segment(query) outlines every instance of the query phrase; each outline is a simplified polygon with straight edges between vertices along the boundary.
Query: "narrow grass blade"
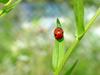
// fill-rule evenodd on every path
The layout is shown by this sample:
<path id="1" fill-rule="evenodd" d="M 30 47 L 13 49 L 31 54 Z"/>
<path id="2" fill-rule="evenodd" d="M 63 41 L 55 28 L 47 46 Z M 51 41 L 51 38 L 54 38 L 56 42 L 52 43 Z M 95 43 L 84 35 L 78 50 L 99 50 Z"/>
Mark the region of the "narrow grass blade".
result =
<path id="1" fill-rule="evenodd" d="M 53 49 L 52 58 L 52 65 L 54 72 L 57 68 L 58 64 L 58 60 L 59 50 L 58 52 L 59 48 L 59 41 L 55 40 L 54 51 Z"/>
<path id="2" fill-rule="evenodd" d="M 55 39 L 55 44 L 52 57 L 53 57 L 52 60 L 52 64 L 54 71 L 58 68 L 63 58 L 65 53 L 64 48 L 64 39 L 63 39 L 60 41 L 59 41 Z"/>
<path id="3" fill-rule="evenodd" d="M 58 67 L 56 72 L 59 74 L 63 67 L 64 67 L 65 63 L 66 62 L 67 62 L 69 58 L 73 52 L 73 51 L 79 43 L 80 40 L 76 39 L 73 43 L 71 47 L 66 51 L 68 52 L 65 52 L 64 57 L 60 64 L 59 69 Z"/>
<path id="4" fill-rule="evenodd" d="M 76 66 L 78 62 L 78 60 L 76 60 L 72 65 L 68 71 L 66 71 L 64 75 L 71 75 Z"/>
<path id="5" fill-rule="evenodd" d="M 60 41 L 59 39 L 59 47 L 58 52 L 59 50 L 58 59 L 58 68 L 64 56 L 65 51 L 64 50 L 64 39 L 63 37 Z M 63 28 L 62 27 L 62 26 L 59 19 L 57 17 L 57 27 Z"/>
<path id="6" fill-rule="evenodd" d="M 64 49 L 64 38 L 60 41 L 59 42 L 59 50 L 58 63 L 58 68 L 61 62 L 64 57 L 65 52 Z"/>
<path id="7" fill-rule="evenodd" d="M 76 36 L 79 38 L 81 38 L 81 37 L 83 34 L 85 30 L 84 25 L 84 7 L 83 0 L 73 0 L 74 6 L 74 10 L 76 22 L 77 34 Z"/>
<path id="8" fill-rule="evenodd" d="M 55 44 L 52 57 L 52 64 L 54 71 L 58 68 L 64 56 L 65 51 L 64 50 L 64 38 L 60 39 L 62 40 L 56 40 L 55 38 Z M 57 27 L 60 27 L 61 29 L 61 25 L 59 20 L 57 18 Z"/>
<path id="9" fill-rule="evenodd" d="M 4 4 L 8 2 L 10 0 L 0 0 L 0 3 L 3 3 Z"/>
<path id="10" fill-rule="evenodd" d="M 100 16 L 100 8 L 98 8 L 98 9 L 95 15 L 94 15 L 86 26 L 85 29 L 85 33 L 86 33 L 95 21 L 97 18 L 98 17 Z"/>

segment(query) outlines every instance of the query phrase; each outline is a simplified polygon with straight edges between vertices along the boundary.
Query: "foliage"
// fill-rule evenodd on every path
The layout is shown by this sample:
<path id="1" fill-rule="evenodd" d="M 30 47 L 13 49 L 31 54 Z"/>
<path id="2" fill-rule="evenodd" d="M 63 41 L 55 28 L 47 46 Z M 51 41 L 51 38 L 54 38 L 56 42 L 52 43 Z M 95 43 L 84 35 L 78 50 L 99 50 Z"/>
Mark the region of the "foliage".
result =
<path id="1" fill-rule="evenodd" d="M 6 3 L 10 0 L 0 0 L 0 2 L 5 4 Z"/>
<path id="2" fill-rule="evenodd" d="M 95 15 L 89 22 L 86 26 L 85 28 L 84 25 L 84 11 L 83 0 L 76 0 L 78 1 L 74 0 L 73 0 L 75 13 L 76 25 L 76 31 L 77 31 L 76 35 L 76 39 L 75 40 L 69 49 L 64 53 L 63 52 L 64 52 L 64 49 L 62 48 L 64 45 L 60 44 L 60 42 L 59 41 L 55 42 L 55 47 L 56 47 L 53 51 L 53 61 L 56 63 L 54 64 L 53 65 L 55 69 L 54 71 L 54 75 L 59 75 L 60 73 L 60 72 L 64 66 L 65 65 L 65 61 L 66 63 L 70 57 L 70 56 L 75 49 L 77 45 L 78 45 L 85 34 L 89 29 L 96 19 L 100 14 L 100 9 L 98 9 Z M 59 60 L 59 55 L 61 55 L 60 58 L 61 56 L 61 61 L 57 61 Z M 59 46 L 62 46 L 61 48 L 59 51 Z M 58 20 L 57 25 L 61 23 L 59 22 Z M 61 53 L 63 53 L 64 54 L 60 54 Z M 69 75 L 71 73 L 67 74 Z M 58 64 L 59 62 L 59 66 Z M 71 70 L 70 72 L 72 72 Z"/>
<path id="3" fill-rule="evenodd" d="M 50 46 L 50 40 L 47 39 L 52 37 L 47 37 L 48 33 L 49 34 L 47 30 L 43 31 L 43 29 L 39 29 L 40 21 L 39 19 L 35 19 L 35 20 L 33 23 L 36 25 L 38 25 L 36 29 L 36 27 L 32 27 L 32 31 L 31 29 L 27 30 L 25 30 L 21 28 L 22 24 L 18 24 L 17 25 L 18 21 L 14 21 L 14 18 L 9 18 L 13 13 L 16 14 L 16 12 L 13 12 L 7 16 L 5 16 L 4 17 L 5 13 L 7 15 L 11 10 L 15 8 L 16 4 L 20 2 L 19 1 L 17 2 L 7 2 L 7 0 L 1 0 L 1 3 L 4 3 L 4 6 L 0 11 L 1 16 L 4 16 L 3 18 L 1 19 L 0 20 L 0 67 L 0 75 L 2 74 L 7 75 L 5 74 L 14 75 L 48 75 L 50 72 L 50 75 L 51 75 L 50 66 L 51 68 L 50 62 L 51 64 L 50 58 L 51 60 L 51 56 L 50 52 L 52 47 L 51 48 L 52 43 Z M 80 12 L 80 10 L 74 8 L 75 16 L 76 24 L 76 33 L 75 35 L 77 36 L 75 40 L 69 49 L 65 50 L 64 46 L 68 43 L 69 44 L 68 40 L 65 44 L 65 37 L 64 39 L 60 41 L 54 40 L 55 43 L 53 51 L 52 65 L 54 73 L 56 75 L 61 73 L 61 75 L 62 75 L 61 71 L 64 70 L 65 75 L 69 75 L 73 73 L 73 71 L 75 75 L 100 75 L 99 71 L 100 65 L 99 67 L 100 63 L 98 56 L 100 55 L 99 52 L 100 47 L 99 46 L 100 44 L 98 39 L 97 41 L 97 36 L 96 36 L 91 32 L 92 35 L 85 38 L 88 38 L 88 40 L 94 40 L 94 44 L 93 41 L 90 41 L 92 45 L 92 47 L 88 48 L 88 47 L 84 49 L 85 48 L 80 47 L 80 49 L 88 50 L 91 49 L 92 56 L 89 52 L 85 53 L 88 55 L 82 55 L 76 60 L 73 58 L 72 60 L 76 62 L 71 63 L 68 59 L 72 57 L 71 56 L 72 52 L 73 52 L 80 42 L 81 39 L 90 28 L 92 24 L 93 24 L 95 20 L 100 14 L 100 8 L 96 13 L 96 14 L 90 21 L 87 25 L 81 24 L 80 23 L 84 22 L 84 15 L 84 12 Z M 26 44 L 25 48 L 23 49 L 17 48 L 17 51 L 15 46 L 20 47 L 21 45 L 22 44 L 18 45 L 17 43 L 21 43 L 20 41 L 21 40 L 25 40 L 24 44 Z M 62 26 L 58 18 L 57 21 L 57 26 Z M 63 69 L 65 66 L 64 65 L 69 62 L 70 63 L 66 65 L 67 66 L 65 67 L 69 69 Z M 89 73 L 91 70 L 91 73 L 87 74 L 88 69 L 86 68 L 89 68 Z M 81 60 L 81 64 L 80 65 L 78 60 Z M 76 70 L 75 66 L 78 66 L 78 69 Z M 75 15 L 80 15 L 79 14 L 83 15 L 83 16 L 77 16 Z M 89 56 L 90 59 L 86 58 L 86 56 Z M 77 53 L 74 57 L 78 57 Z M 67 21 L 69 19 L 65 19 L 67 23 Z M 81 31 L 82 33 L 84 34 L 80 35 Z M 91 64 L 92 62 L 97 64 Z M 15 30 L 18 28 L 20 30 Z M 84 29 L 82 31 L 79 29 Z M 19 39 L 20 36 L 21 38 L 19 41 Z M 84 42 L 87 43 L 87 40 Z M 28 0 L 31 1 L 32 3 L 32 0 Z M 74 6 L 77 6 L 77 2 L 76 5 Z M 21 18 L 22 16 L 18 17 Z M 71 65 L 69 68 L 68 67 L 70 65 Z M 80 6 L 76 7 L 79 8 L 79 7 Z M 20 15 L 18 14 L 17 14 L 18 16 Z M 29 18 L 29 17 L 30 16 L 26 17 Z M 65 25 L 67 26 L 68 25 L 64 24 Z M 66 28 L 67 31 L 68 28 Z M 11 49 L 14 48 L 14 50 Z M 82 8 L 81 11 L 83 10 Z M 81 19 L 78 18 L 80 17 Z M 82 27 L 84 28 L 79 28 Z M 22 59 L 25 58 L 27 59 Z M 94 0 L 90 0 L 92 1 Z M 52 10 L 51 12 L 53 12 Z M 16 16 L 15 14 L 14 16 Z M 83 20 L 81 20 L 82 18 Z M 69 26 L 71 26 L 70 24 Z M 43 40 L 44 38 L 44 42 Z M 31 13 L 32 15 L 32 12 Z M 46 26 L 46 23 L 45 24 Z M 73 30 L 73 27 L 72 28 Z M 78 31 L 79 30 L 79 33 Z M 18 52 L 20 53 L 17 53 Z"/>
<path id="4" fill-rule="evenodd" d="M 2 3 L 7 3 L 3 5 L 5 6 L 0 10 L 0 16 L 2 16 L 10 12 L 21 0 L 17 0 L 16 2 L 12 3 L 14 1 L 12 0 L 7 1 L 9 0 L 1 0 Z"/>

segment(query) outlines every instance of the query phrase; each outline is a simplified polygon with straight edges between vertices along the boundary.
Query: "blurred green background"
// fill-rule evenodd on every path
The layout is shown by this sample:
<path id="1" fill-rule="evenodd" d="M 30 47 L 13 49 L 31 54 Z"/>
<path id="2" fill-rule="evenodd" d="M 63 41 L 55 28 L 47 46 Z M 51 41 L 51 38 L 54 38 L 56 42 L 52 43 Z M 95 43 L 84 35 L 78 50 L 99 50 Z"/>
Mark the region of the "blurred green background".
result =
<path id="1" fill-rule="evenodd" d="M 53 31 L 56 26 L 56 18 L 58 17 L 60 20 L 62 24 L 63 28 L 65 32 L 64 34 L 65 38 L 65 49 L 69 48 L 75 38 L 75 21 L 72 7 L 73 3 L 72 0 L 22 0 L 22 2 L 13 10 L 8 14 L 5 16 L 0 18 L 0 75 L 47 75 L 53 75 L 52 71 L 51 62 L 51 58 L 54 42 Z M 66 69 L 67 70 L 73 63 L 76 59 L 79 59 L 79 62 L 73 73 L 73 75 L 100 75 L 100 17 L 98 17 L 96 21 L 92 27 L 85 36 L 82 40 L 80 44 L 74 52 L 67 64 L 66 64 L 64 69 Z M 100 5 L 100 0 L 84 0 L 85 4 L 85 24 L 88 22 L 95 13 L 97 9 Z M 1 8 L 2 6 L 2 5 L 0 6 Z"/>

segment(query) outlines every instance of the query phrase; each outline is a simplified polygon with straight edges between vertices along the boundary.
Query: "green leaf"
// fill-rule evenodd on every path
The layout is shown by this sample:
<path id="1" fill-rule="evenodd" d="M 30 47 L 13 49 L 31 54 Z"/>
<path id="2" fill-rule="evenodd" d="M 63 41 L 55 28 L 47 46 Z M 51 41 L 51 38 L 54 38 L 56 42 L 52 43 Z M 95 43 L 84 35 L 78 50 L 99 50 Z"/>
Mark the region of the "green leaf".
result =
<path id="1" fill-rule="evenodd" d="M 84 7 L 83 0 L 73 0 L 74 6 L 74 10 L 76 22 L 77 34 L 76 36 L 80 39 L 82 36 L 85 30 L 84 25 Z"/>
<path id="2" fill-rule="evenodd" d="M 60 27 L 61 29 L 61 24 L 58 18 L 57 19 L 57 27 Z"/>
<path id="3" fill-rule="evenodd" d="M 4 3 L 4 4 L 8 2 L 10 0 L 0 0 L 0 3 Z"/>
<path id="4" fill-rule="evenodd" d="M 52 64 L 54 71 L 58 68 L 63 58 L 65 53 L 64 48 L 64 40 L 60 41 L 59 41 L 55 39 L 55 44 L 53 52 L 53 54 L 52 58 L 53 56 L 52 60 Z"/>
<path id="5" fill-rule="evenodd" d="M 77 45 L 78 45 L 80 40 L 76 39 L 71 46 L 65 53 L 63 59 L 60 64 L 59 67 L 58 69 L 57 67 L 57 72 L 56 70 L 57 74 L 61 71 L 65 64 L 68 60 L 75 49 Z"/>
<path id="6" fill-rule="evenodd" d="M 58 68 L 61 62 L 64 57 L 65 52 L 64 49 L 64 38 L 60 41 L 59 42 L 59 50 L 58 63 Z"/>
<path id="7" fill-rule="evenodd" d="M 2 16 L 10 12 L 21 0 L 17 0 L 15 3 L 7 5 L 8 6 L 3 7 L 0 11 L 0 16 Z"/>
<path id="8" fill-rule="evenodd" d="M 52 65 L 54 72 L 57 68 L 58 64 L 58 58 L 59 50 L 58 52 L 59 48 L 59 43 L 56 39 L 55 41 L 54 50 L 53 49 L 52 58 Z"/>
<path id="9" fill-rule="evenodd" d="M 68 71 L 66 71 L 64 75 L 71 75 L 76 66 L 78 62 L 78 60 L 76 60 L 73 64 Z"/>
<path id="10" fill-rule="evenodd" d="M 54 71 L 58 68 L 63 58 L 65 53 L 64 48 L 64 38 L 60 40 L 56 40 L 55 38 L 55 44 L 54 49 L 52 55 L 53 53 L 52 58 L 52 64 Z M 61 27 L 60 21 L 57 19 L 57 28 L 58 26 Z"/>

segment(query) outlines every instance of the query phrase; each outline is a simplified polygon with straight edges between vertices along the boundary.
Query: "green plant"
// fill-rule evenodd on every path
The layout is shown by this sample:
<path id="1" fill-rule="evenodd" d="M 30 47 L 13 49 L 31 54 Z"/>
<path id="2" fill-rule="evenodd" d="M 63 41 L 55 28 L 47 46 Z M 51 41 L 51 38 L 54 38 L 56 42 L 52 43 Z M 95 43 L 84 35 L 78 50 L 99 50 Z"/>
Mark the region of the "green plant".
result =
<path id="1" fill-rule="evenodd" d="M 11 11 L 21 0 L 16 0 L 14 3 L 14 0 L 0 0 L 0 3 L 3 3 L 4 5 L 4 6 L 0 11 L 0 16 L 3 16 Z"/>
<path id="2" fill-rule="evenodd" d="M 100 14 L 100 8 L 98 9 L 96 13 L 87 24 L 85 28 L 84 21 L 84 5 L 83 0 L 73 0 L 74 5 L 74 9 L 76 24 L 76 38 L 70 48 L 65 52 L 64 49 L 64 39 L 63 39 L 60 41 L 59 41 L 55 39 L 55 44 L 54 49 L 52 55 L 52 64 L 54 75 L 59 75 L 65 64 L 67 62 L 71 55 L 74 50 L 75 50 L 76 46 L 78 46 L 78 45 L 85 34 L 90 28 L 96 19 Z M 65 74 L 66 75 L 70 75 L 73 70 L 75 67 L 78 61 L 77 59 L 76 61 L 72 66 Z M 61 26 L 59 19 L 57 19 L 57 27 Z"/>

